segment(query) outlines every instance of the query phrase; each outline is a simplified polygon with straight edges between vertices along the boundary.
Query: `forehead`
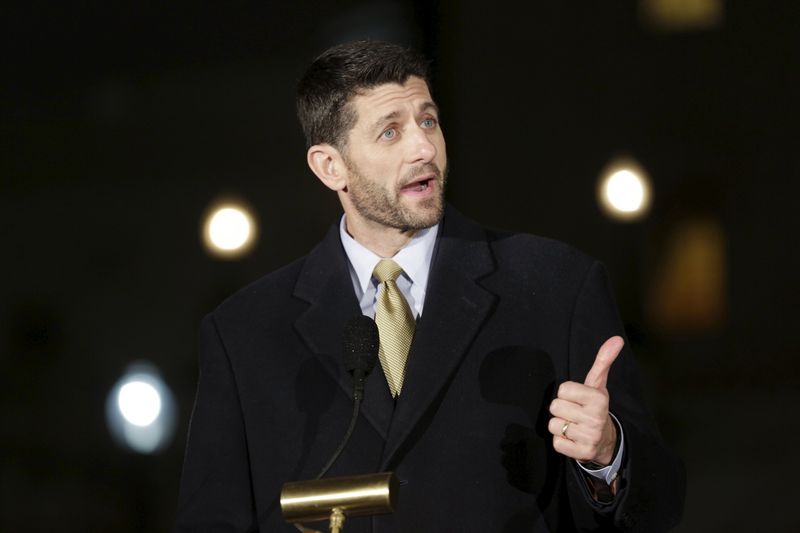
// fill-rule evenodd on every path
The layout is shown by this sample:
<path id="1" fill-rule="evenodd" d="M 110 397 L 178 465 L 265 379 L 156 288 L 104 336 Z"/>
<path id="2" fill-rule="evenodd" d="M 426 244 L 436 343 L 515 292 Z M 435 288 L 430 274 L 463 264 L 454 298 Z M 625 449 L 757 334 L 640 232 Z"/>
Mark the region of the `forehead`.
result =
<path id="1" fill-rule="evenodd" d="M 352 105 L 357 114 L 359 124 L 364 120 L 371 120 L 378 116 L 382 116 L 395 111 L 403 111 L 403 107 L 411 107 L 415 109 L 421 105 L 432 100 L 427 84 L 423 79 L 416 77 L 410 77 L 404 84 L 390 83 L 377 86 L 359 93 L 352 100 Z"/>

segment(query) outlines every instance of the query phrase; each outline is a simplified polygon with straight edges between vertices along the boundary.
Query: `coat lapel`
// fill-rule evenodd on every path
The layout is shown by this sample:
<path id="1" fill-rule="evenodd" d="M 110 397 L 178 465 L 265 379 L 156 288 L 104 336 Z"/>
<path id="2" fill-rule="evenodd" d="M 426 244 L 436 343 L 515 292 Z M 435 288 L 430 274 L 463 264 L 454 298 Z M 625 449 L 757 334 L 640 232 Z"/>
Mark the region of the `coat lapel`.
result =
<path id="1" fill-rule="evenodd" d="M 346 323 L 361 312 L 353 287 L 346 256 L 341 244 L 338 225 L 333 225 L 323 241 L 308 255 L 295 287 L 294 296 L 310 304 L 306 311 L 296 318 L 295 327 L 301 338 L 348 397 L 353 398 L 353 377 L 345 370 L 341 361 L 342 347 L 342 333 Z M 391 406 L 382 406 L 382 402 L 392 402 L 378 363 L 366 382 L 365 400 L 360 410 L 366 418 L 382 436 L 386 440 L 391 414 Z"/>
<path id="2" fill-rule="evenodd" d="M 494 265 L 484 231 L 448 207 L 441 229 L 429 279 L 423 313 L 418 324 L 410 354 L 402 393 L 397 403 L 381 468 L 385 469 L 393 465 L 393 460 L 410 436 L 423 415 L 435 404 L 454 373 L 494 304 L 495 297 L 476 282 L 494 270 Z"/>

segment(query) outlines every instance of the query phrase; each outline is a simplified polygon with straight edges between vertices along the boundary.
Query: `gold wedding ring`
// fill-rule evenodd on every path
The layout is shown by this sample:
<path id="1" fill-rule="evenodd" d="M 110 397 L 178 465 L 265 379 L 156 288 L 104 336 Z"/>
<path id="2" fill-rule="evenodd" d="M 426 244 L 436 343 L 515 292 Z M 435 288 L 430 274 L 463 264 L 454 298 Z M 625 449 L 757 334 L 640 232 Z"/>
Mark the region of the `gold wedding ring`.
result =
<path id="1" fill-rule="evenodd" d="M 571 423 L 572 422 L 568 421 L 562 426 L 561 432 L 561 436 L 564 438 L 568 439 L 567 435 L 566 434 L 568 428 Z"/>

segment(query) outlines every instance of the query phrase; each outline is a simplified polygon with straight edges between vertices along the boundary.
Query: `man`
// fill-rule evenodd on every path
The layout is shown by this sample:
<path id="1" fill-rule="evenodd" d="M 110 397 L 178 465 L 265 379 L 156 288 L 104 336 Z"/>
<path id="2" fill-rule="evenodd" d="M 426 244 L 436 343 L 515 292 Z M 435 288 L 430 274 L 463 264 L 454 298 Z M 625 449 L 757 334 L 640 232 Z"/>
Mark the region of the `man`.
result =
<path id="1" fill-rule="evenodd" d="M 201 329 L 200 378 L 182 479 L 178 530 L 195 531 L 294 531 L 282 520 L 278 498 L 283 482 L 314 478 L 338 445 L 352 409 L 352 380 L 340 362 L 342 329 L 358 313 L 376 318 L 381 332 L 380 364 L 367 380 L 363 409 L 351 440 L 328 476 L 394 471 L 399 480 L 398 504 L 393 514 L 347 519 L 347 532 L 483 531 L 668 530 L 681 515 L 684 479 L 681 464 L 664 446 L 641 397 L 632 353 L 623 347 L 622 330 L 602 266 L 563 244 L 531 236 L 493 232 L 475 225 L 443 202 L 447 162 L 444 138 L 427 80 L 425 61 L 413 52 L 388 43 L 356 42 L 333 47 L 315 60 L 298 86 L 298 112 L 308 143 L 308 167 L 340 199 L 345 215 L 310 255 L 244 288 L 206 318 Z M 400 321 L 404 334 L 391 329 Z"/>

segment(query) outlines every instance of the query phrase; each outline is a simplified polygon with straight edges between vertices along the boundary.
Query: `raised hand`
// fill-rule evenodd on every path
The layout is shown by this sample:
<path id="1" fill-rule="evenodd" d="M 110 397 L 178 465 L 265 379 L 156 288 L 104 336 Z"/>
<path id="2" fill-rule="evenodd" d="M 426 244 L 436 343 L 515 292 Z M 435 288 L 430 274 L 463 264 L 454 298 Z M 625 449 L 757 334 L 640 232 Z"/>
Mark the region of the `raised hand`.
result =
<path id="1" fill-rule="evenodd" d="M 608 339 L 600 348 L 583 384 L 569 381 L 560 384 L 556 398 L 551 402 L 550 412 L 553 416 L 548 425 L 548 429 L 553 436 L 553 447 L 557 452 L 582 462 L 590 461 L 602 465 L 607 465 L 611 463 L 617 439 L 616 428 L 609 415 L 609 395 L 606 387 L 609 371 L 624 345 L 623 339 L 617 335 Z"/>

